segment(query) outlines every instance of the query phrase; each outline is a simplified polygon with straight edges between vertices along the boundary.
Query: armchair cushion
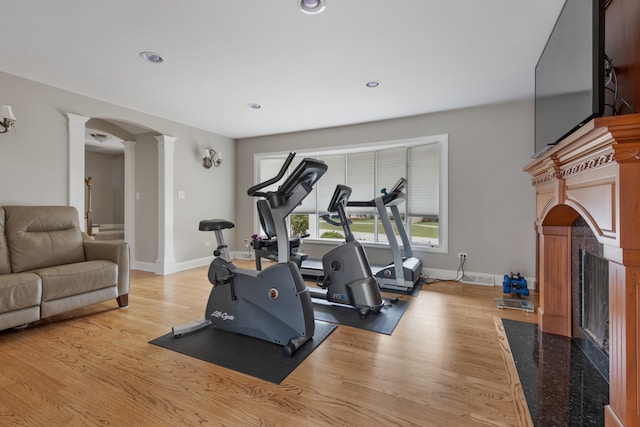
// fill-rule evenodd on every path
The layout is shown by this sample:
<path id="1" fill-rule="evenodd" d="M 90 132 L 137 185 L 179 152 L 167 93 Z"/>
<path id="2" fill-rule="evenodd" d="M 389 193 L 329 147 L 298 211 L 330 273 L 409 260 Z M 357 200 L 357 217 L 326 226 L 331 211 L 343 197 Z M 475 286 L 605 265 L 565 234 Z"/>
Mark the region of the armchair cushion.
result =
<path id="1" fill-rule="evenodd" d="M 41 301 L 42 291 L 42 283 L 40 277 L 32 273 L 19 273 L 17 274 L 5 274 L 0 276 L 0 313 L 9 312 L 39 305 Z"/>
<path id="2" fill-rule="evenodd" d="M 42 206 L 34 208 L 33 206 L 5 206 L 5 230 L 7 243 L 9 247 L 9 255 L 13 272 L 18 273 L 43 267 L 80 262 L 85 260 L 82 237 L 75 208 L 67 206 Z"/>
<path id="3" fill-rule="evenodd" d="M 110 261 L 101 260 L 67 264 L 35 270 L 31 271 L 42 278 L 42 301 L 48 301 L 89 292 L 109 287 L 116 285 L 118 276 L 118 265 Z"/>

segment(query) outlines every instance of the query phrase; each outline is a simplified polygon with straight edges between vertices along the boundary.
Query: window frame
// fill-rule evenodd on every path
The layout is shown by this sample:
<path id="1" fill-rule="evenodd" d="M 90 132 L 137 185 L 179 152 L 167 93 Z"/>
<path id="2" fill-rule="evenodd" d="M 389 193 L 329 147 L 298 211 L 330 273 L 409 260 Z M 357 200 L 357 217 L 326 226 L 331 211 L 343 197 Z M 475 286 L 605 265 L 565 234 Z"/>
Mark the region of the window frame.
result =
<path id="1" fill-rule="evenodd" d="M 442 134 L 402 139 L 335 147 L 327 147 L 323 149 L 304 149 L 296 150 L 297 155 L 292 164 L 293 168 L 302 157 L 313 157 L 335 155 L 344 155 L 357 152 L 374 152 L 386 149 L 399 148 L 406 148 L 435 143 L 439 144 L 439 207 L 438 222 L 439 234 L 437 246 L 412 242 L 412 250 L 420 252 L 447 253 L 448 247 L 448 134 Z M 254 184 L 258 182 L 260 174 L 260 163 L 263 158 L 280 158 L 285 159 L 289 151 L 268 152 L 254 153 L 253 157 L 254 163 L 253 178 Z M 314 244 L 336 245 L 337 241 L 333 239 L 324 239 L 316 237 L 306 237 L 305 241 Z M 389 243 L 382 241 L 360 241 L 363 246 L 377 248 L 389 248 Z M 260 230 L 261 226 L 257 212 L 254 208 L 253 216 L 254 230 Z M 408 219 L 408 202 L 401 213 Z M 315 224 L 315 236 L 319 232 L 316 219 Z M 309 214 L 311 227 L 311 217 L 317 217 L 317 214 Z M 405 174 L 408 175 L 408 165 L 405 165 Z M 409 227 L 408 233 L 411 240 L 411 231 Z M 315 206 L 318 213 L 317 202 L 314 202 Z M 407 197 L 412 197 L 409 193 Z"/>

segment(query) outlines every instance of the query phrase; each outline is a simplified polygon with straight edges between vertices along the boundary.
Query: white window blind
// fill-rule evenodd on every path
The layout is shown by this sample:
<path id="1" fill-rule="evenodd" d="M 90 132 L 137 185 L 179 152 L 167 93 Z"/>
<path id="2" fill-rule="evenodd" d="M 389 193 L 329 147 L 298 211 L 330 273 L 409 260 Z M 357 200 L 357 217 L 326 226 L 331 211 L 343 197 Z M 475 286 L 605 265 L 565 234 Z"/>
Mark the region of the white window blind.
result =
<path id="1" fill-rule="evenodd" d="M 408 191 L 409 209 L 409 215 L 417 216 L 422 215 L 439 215 L 439 191 L 440 185 L 439 178 L 440 174 L 439 163 L 439 145 L 435 143 L 407 148 L 409 151 L 409 172 L 408 181 L 409 187 Z"/>
<path id="2" fill-rule="evenodd" d="M 351 153 L 347 155 L 347 174 L 346 183 L 352 190 L 350 200 L 361 201 L 367 201 L 373 199 L 375 192 L 373 179 L 375 168 L 375 152 L 365 152 L 361 153 Z"/>
<path id="3" fill-rule="evenodd" d="M 383 188 L 390 190 L 393 185 L 397 182 L 399 178 L 403 177 L 407 178 L 406 171 L 407 159 L 406 161 L 407 153 L 405 147 L 398 147 L 400 148 L 395 148 L 377 151 L 376 175 L 375 184 L 375 196 L 378 196 Z"/>
<path id="4" fill-rule="evenodd" d="M 315 188 L 318 192 L 318 213 L 320 214 L 327 213 L 327 209 L 337 185 L 346 183 L 346 155 L 331 155 L 329 156 L 319 156 L 318 158 L 326 163 L 328 167 L 327 171 L 317 183 Z"/>
<path id="5" fill-rule="evenodd" d="M 407 151 L 406 147 L 395 148 L 377 151 L 376 184 L 375 197 L 378 197 L 383 189 L 390 190 L 399 179 L 403 177 L 408 179 L 407 174 Z M 405 207 L 405 202 L 398 206 L 401 213 L 404 213 Z"/>
<path id="6" fill-rule="evenodd" d="M 258 183 L 263 182 L 276 176 L 284 164 L 284 158 L 273 158 L 265 157 L 261 158 L 259 168 L 259 176 Z M 262 192 L 275 191 L 279 185 L 284 179 L 279 182 L 271 185 L 261 190 Z M 289 174 L 285 174 L 285 178 L 286 176 Z"/>

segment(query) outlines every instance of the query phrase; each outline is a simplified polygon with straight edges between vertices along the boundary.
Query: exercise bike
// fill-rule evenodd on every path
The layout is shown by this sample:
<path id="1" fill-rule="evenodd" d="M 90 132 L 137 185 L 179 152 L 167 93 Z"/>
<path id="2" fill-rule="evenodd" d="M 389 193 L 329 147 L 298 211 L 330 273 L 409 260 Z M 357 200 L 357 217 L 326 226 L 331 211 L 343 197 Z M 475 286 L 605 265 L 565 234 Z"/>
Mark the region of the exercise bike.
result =
<path id="1" fill-rule="evenodd" d="M 280 182 L 296 154 L 291 152 L 276 177 L 251 187 L 247 192 L 251 197 L 260 197 L 258 204 L 271 217 L 278 239 L 278 262 L 261 271 L 241 268 L 231 262 L 221 230 L 235 227 L 231 221 L 216 219 L 200 221 L 199 231 L 215 231 L 217 247 L 214 253 L 216 257 L 209 266 L 208 279 L 213 286 L 207 304 L 204 319 L 188 324 L 173 327 L 173 335 L 177 337 L 210 326 L 223 330 L 253 337 L 283 346 L 284 356 L 290 356 L 314 335 L 315 325 L 311 297 L 297 265 L 289 259 L 286 218 L 312 190 L 313 186 L 327 170 L 327 166 L 323 161 L 307 158 L 303 159 L 294 170 L 275 191 L 262 192 L 262 188 Z"/>

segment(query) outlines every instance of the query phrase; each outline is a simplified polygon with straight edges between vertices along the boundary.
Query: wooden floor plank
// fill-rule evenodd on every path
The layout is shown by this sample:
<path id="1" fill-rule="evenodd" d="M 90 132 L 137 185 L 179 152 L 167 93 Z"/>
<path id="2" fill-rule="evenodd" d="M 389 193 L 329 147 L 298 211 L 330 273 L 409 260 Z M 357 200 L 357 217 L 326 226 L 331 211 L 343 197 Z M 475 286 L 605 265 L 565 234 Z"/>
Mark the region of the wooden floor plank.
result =
<path id="1" fill-rule="evenodd" d="M 129 308 L 119 310 L 114 300 L 44 320 L 26 328 L 0 332 L 0 425 L 141 425 L 165 426 L 188 425 L 290 425 L 313 426 L 345 425 L 450 426 L 520 426 L 522 415 L 512 391 L 513 372 L 507 369 L 503 359 L 504 343 L 496 330 L 494 316 L 534 322 L 536 315 L 519 311 L 497 309 L 494 298 L 502 296 L 501 289 L 449 282 L 425 285 L 417 297 L 400 296 L 412 302 L 391 337 L 341 325 L 279 386 L 147 343 L 171 330 L 171 326 L 202 318 L 211 286 L 206 279 L 206 266 L 166 276 L 137 271 L 132 271 Z"/>

